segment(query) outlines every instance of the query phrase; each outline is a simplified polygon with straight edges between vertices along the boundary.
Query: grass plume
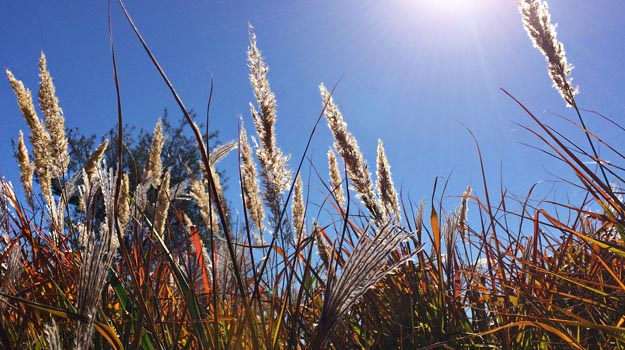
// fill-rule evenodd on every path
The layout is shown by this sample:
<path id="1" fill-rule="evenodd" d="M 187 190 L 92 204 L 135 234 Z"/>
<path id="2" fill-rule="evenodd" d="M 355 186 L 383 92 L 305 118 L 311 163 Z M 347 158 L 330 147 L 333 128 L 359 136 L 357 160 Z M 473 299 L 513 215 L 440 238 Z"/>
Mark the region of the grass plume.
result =
<path id="1" fill-rule="evenodd" d="M 390 170 L 390 165 L 386 156 L 383 145 L 382 140 L 378 140 L 377 157 L 377 175 L 376 186 L 380 202 L 379 206 L 385 208 L 386 215 L 390 217 L 392 215 L 397 220 L 401 220 L 398 195 L 393 183 Z"/>
<path id="2" fill-rule="evenodd" d="M 153 134 L 153 136 L 148 158 L 146 161 L 145 170 L 144 172 L 145 174 L 144 178 L 151 179 L 152 186 L 157 187 L 161 184 L 162 167 L 163 167 L 161 158 L 162 148 L 165 141 L 165 137 L 163 136 L 162 125 L 161 121 L 159 120 L 156 125 Z"/>
<path id="3" fill-rule="evenodd" d="M 424 349 L 538 349 L 624 349 L 625 269 L 625 206 L 622 195 L 624 168 L 616 163 L 625 158 L 615 147 L 581 127 L 614 155 L 615 162 L 601 165 L 602 177 L 586 165 L 585 158 L 596 157 L 541 120 L 512 95 L 508 94 L 538 127 L 522 127 L 543 144 L 544 151 L 569 167 L 577 182 L 563 182 L 564 189 L 583 194 L 581 200 L 535 197 L 533 185 L 523 197 L 502 188 L 497 199 L 484 179 L 483 195 L 469 187 L 460 196 L 441 194 L 437 200 L 436 179 L 427 222 L 424 202 L 401 201 L 391 178 L 391 168 L 381 140 L 378 144 L 376 183 L 330 92 L 321 85 L 322 107 L 317 122 L 326 116 L 335 146 L 327 152 L 330 186 L 326 186 L 325 175 L 303 177 L 307 159 L 315 171 L 314 158 L 305 152 L 293 176 L 276 138 L 276 99 L 268 84 L 267 69 L 251 29 L 248 62 L 255 103 L 251 108 L 256 134 L 256 160 L 242 122 L 237 141 L 221 144 L 208 153 L 198 129 L 120 1 L 125 14 L 192 127 L 202 159 L 202 177 L 191 172 L 178 184 L 169 165 L 163 166 L 164 127 L 158 121 L 142 179 L 134 179 L 122 170 L 121 152 L 112 168 L 107 165 L 107 140 L 97 147 L 78 174 L 64 174 L 64 117 L 43 54 L 40 60 L 40 107 L 46 125 L 37 116 L 30 91 L 7 70 L 8 78 L 30 131 L 31 162 L 23 132 L 18 135 L 17 154 L 26 200 L 45 197 L 24 207 L 7 179 L 0 179 L 0 347 L 10 349 Z M 525 28 L 546 56 L 555 86 L 578 113 L 568 65 L 543 1 L 522 1 L 520 5 Z M 216 170 L 217 163 L 239 148 L 240 194 L 224 190 Z M 50 193 L 50 179 L 58 180 L 63 194 L 55 199 Z M 31 185 L 35 170 L 42 185 L 38 192 Z M 293 233 L 292 239 L 277 239 L 277 232 Z M 229 208 L 238 203 L 241 195 L 243 214 Z M 453 198 L 453 210 L 446 210 L 448 198 Z M 263 241 L 263 235 L 274 235 L 270 244 Z M 121 97 L 118 93 L 119 120 L 121 124 Z M 361 203 L 352 203 L 354 193 Z M 265 227 L 265 209 L 270 216 Z"/>
<path id="4" fill-rule="evenodd" d="M 272 226 L 277 226 L 283 204 L 282 195 L 288 188 L 291 178 L 291 171 L 287 169 L 287 163 L 289 156 L 283 154 L 276 144 L 275 132 L 276 114 L 276 101 L 275 96 L 270 87 L 267 77 L 268 69 L 257 46 L 256 36 L 250 24 L 249 30 L 250 44 L 248 51 L 248 64 L 250 72 L 250 81 L 254 91 L 254 96 L 259 107 L 259 111 L 250 103 L 250 110 L 259 140 L 256 146 L 256 154 L 260 163 L 263 182 L 265 202 L 272 215 L 270 219 Z"/>
<path id="5" fill-rule="evenodd" d="M 40 80 L 38 97 L 40 109 L 45 119 L 45 126 L 50 135 L 50 156 L 52 160 L 50 164 L 51 177 L 56 177 L 64 175 L 70 160 L 68 152 L 68 145 L 65 130 L 64 115 L 59 105 L 59 101 L 56 95 L 56 90 L 49 72 L 47 68 L 47 60 L 45 55 L 41 53 L 39 65 L 40 72 L 39 76 Z"/>
<path id="6" fill-rule="evenodd" d="M 575 105 L 575 96 L 580 91 L 575 87 L 573 87 L 570 75 L 573 67 L 567 60 L 563 44 L 557 38 L 556 25 L 552 24 L 547 2 L 540 0 L 519 0 L 519 7 L 522 17 L 523 25 L 534 45 L 538 49 L 543 53 L 547 62 L 549 75 L 553 83 L 554 88 L 558 91 L 569 107 Z"/>
<path id="7" fill-rule="evenodd" d="M 347 125 L 338 107 L 334 102 L 333 98 L 322 83 L 320 89 L 322 101 L 326 106 L 324 113 L 328 122 L 328 126 L 334 137 L 334 147 L 344 160 L 347 172 L 358 197 L 369 211 L 375 220 L 384 220 L 383 214 L 384 212 L 380 207 L 374 188 L 370 173 L 366 165 L 366 161 L 358 146 L 356 139 L 347 129 Z"/>
<path id="8" fill-rule="evenodd" d="M 253 157 L 252 150 L 249 144 L 246 130 L 242 124 L 239 134 L 240 166 L 242 185 L 242 194 L 244 198 L 244 204 L 249 213 L 253 223 L 261 231 L 265 230 L 263 222 L 265 214 L 260 190 L 258 182 L 256 166 Z"/>
<path id="9" fill-rule="evenodd" d="M 338 204 L 342 207 L 345 205 L 345 195 L 343 189 L 342 183 L 343 183 L 341 174 L 339 170 L 338 162 L 334 151 L 330 148 L 327 154 L 329 166 L 330 183 L 332 189 L 332 193 Z"/>
<path id="10" fill-rule="evenodd" d="M 50 146 L 51 142 L 50 135 L 41 122 L 36 112 L 33 102 L 31 92 L 24 87 L 23 83 L 15 78 L 11 71 L 6 70 L 7 77 L 16 96 L 18 105 L 28 125 L 31 132 L 30 141 L 33 148 L 34 161 L 39 181 L 40 188 L 44 198 L 49 205 L 54 206 L 51 185 L 52 175 L 50 169 L 50 164 L 54 161 L 51 157 L 50 150 Z"/>
<path id="11" fill-rule="evenodd" d="M 27 148 L 24 142 L 23 132 L 20 130 L 19 134 L 18 143 L 18 162 L 20 170 L 20 178 L 22 185 L 30 206 L 32 206 L 32 200 L 33 191 L 32 180 L 33 182 L 34 165 L 30 161 L 30 160 Z"/>

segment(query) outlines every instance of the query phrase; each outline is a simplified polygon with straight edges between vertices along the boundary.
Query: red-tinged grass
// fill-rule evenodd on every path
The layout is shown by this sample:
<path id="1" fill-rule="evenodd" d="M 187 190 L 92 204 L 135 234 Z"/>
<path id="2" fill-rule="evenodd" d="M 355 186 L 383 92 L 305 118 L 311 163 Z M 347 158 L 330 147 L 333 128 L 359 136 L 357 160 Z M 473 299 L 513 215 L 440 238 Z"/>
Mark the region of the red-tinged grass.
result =
<path id="1" fill-rule="evenodd" d="M 210 155 L 201 132 L 193 124 L 185 106 L 120 1 L 130 25 L 191 125 L 205 171 L 204 178 L 220 230 L 210 231 L 214 223 L 184 224 L 184 214 L 173 197 L 165 231 L 160 233 L 152 226 L 155 216 L 153 208 L 143 210 L 132 195 L 120 192 L 121 177 L 117 177 L 114 213 L 116 234 L 121 244 L 104 285 L 92 285 L 102 297 L 93 314 L 93 349 L 394 349 L 611 349 L 625 347 L 625 205 L 618 188 L 623 185 L 621 165 L 599 159 L 596 145 L 606 148 L 617 159 L 625 159 L 620 151 L 586 128 L 581 110 L 571 101 L 590 152 L 540 119 L 504 89 L 536 126 L 521 126 L 541 143 L 536 149 L 567 165 L 576 180 L 562 180 L 561 187 L 585 193 L 579 204 L 548 197 L 536 198 L 534 185 L 523 198 L 512 195 L 503 186 L 495 192 L 483 170 L 483 194 L 464 193 L 456 210 L 446 211 L 436 179 L 430 204 L 403 201 L 403 226 L 367 214 L 348 198 L 344 205 L 336 203 L 322 175 L 317 174 L 327 193 L 313 224 L 305 226 L 309 235 L 297 243 L 285 238 L 293 229 L 288 207 L 293 186 L 283 195 L 283 206 L 276 225 L 264 232 L 272 236 L 268 245 L 255 241 L 254 235 L 263 233 L 252 227 L 245 207 L 238 227 L 217 190 Z M 7 349 L 38 349 L 52 347 L 48 327 L 53 319 L 61 344 L 57 348 L 72 348 L 77 324 L 88 321 L 76 309 L 81 268 L 88 253 L 79 242 L 77 224 L 93 224 L 83 212 L 67 213 L 61 237 L 52 235 L 50 215 L 40 201 L 24 207 L 7 181 L 2 180 L 0 203 L 0 273 L 0 346 Z M 137 214 L 123 231 L 117 219 L 121 200 L 130 200 Z M 114 49 L 111 44 L 118 109 L 119 135 L 123 135 L 123 110 Z M 317 126 L 330 99 L 326 100 L 293 176 L 300 175 Z M 327 261 L 322 262 L 315 252 L 322 243 L 328 248 Z M 477 159 L 483 169 L 482 154 L 476 139 Z M 343 182 L 347 191 L 351 180 L 348 176 Z M 625 132 L 616 122 L 602 118 Z M 124 164 L 121 153 L 116 163 Z M 469 206 L 474 213 L 467 219 Z M 155 197 L 157 188 L 147 194 Z M 123 149 L 120 138 L 116 149 Z"/>

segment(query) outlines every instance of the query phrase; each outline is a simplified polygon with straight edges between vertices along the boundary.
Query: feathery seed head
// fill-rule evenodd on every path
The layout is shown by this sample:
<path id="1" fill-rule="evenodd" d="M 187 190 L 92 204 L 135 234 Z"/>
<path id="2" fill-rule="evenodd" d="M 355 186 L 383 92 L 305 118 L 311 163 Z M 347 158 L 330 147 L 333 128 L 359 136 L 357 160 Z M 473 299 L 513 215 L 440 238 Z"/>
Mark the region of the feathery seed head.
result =
<path id="1" fill-rule="evenodd" d="M 144 175 L 152 178 L 152 186 L 155 188 L 160 185 L 160 178 L 162 174 L 162 161 L 161 157 L 162 149 L 164 143 L 167 138 L 163 136 L 162 127 L 162 123 L 160 118 L 156 125 L 154 130 L 153 135 L 151 146 L 148 157 L 146 161 Z"/>
<path id="2" fill-rule="evenodd" d="M 365 159 L 361 152 L 354 136 L 347 130 L 347 126 L 340 111 L 325 86 L 321 83 L 320 88 L 323 106 L 325 106 L 324 113 L 328 122 L 328 125 L 334 137 L 334 146 L 345 162 L 347 173 L 352 182 L 353 188 L 358 192 L 357 196 L 370 212 L 376 221 L 382 220 L 383 211 L 378 202 L 375 194 L 371 176 L 367 168 Z"/>
<path id="3" fill-rule="evenodd" d="M 117 177 L 121 174 L 115 174 L 112 169 L 107 169 L 105 161 L 98 165 L 96 161 L 94 178 L 86 181 L 84 188 L 94 185 L 90 190 L 91 194 L 86 196 L 86 213 L 94 212 L 94 206 L 98 203 L 93 193 L 99 187 L 101 191 L 105 209 L 105 217 L 96 234 L 94 225 L 87 225 L 81 235 L 86 237 L 85 249 L 81 257 L 80 275 L 78 279 L 76 310 L 82 317 L 76 324 L 74 349 L 89 349 L 93 340 L 94 322 L 97 309 L 101 301 L 101 289 L 93 287 L 104 285 L 108 270 L 111 265 L 116 254 L 119 242 L 113 228 L 115 188 Z"/>
<path id="4" fill-rule="evenodd" d="M 34 169 L 31 163 L 29 158 L 28 151 L 24 142 L 23 132 L 20 129 L 19 133 L 18 144 L 18 160 L 20 172 L 20 179 L 29 203 L 32 207 L 32 201 L 31 197 L 33 193 L 32 181 Z"/>
<path id="5" fill-rule="evenodd" d="M 319 326 L 312 341 L 312 348 L 326 348 L 330 335 L 338 323 L 358 300 L 370 289 L 383 278 L 409 259 L 419 251 L 417 250 L 400 256 L 397 260 L 390 262 L 388 256 L 397 248 L 400 243 L 412 235 L 399 227 L 386 225 L 381 226 L 373 237 L 362 235 L 350 256 L 343 265 L 339 276 L 334 278 L 328 284 L 319 321 Z"/>
<path id="6" fill-rule="evenodd" d="M 276 102 L 274 93 L 271 91 L 267 76 L 268 69 L 256 44 L 256 37 L 250 24 L 250 46 L 248 50 L 248 64 L 250 72 L 249 78 L 254 91 L 254 95 L 259 108 L 258 112 L 251 103 L 250 108 L 260 143 L 256 148 L 256 153 L 261 166 L 261 174 L 263 178 L 264 192 L 264 199 L 272 214 L 271 220 L 273 226 L 279 218 L 282 206 L 282 193 L 288 189 L 291 181 L 291 171 L 287 169 L 288 155 L 283 155 L 282 151 L 276 145 L 275 134 L 276 112 Z"/>
<path id="7" fill-rule="evenodd" d="M 209 155 L 209 162 L 211 166 L 215 166 L 218 162 L 225 158 L 229 153 L 238 148 L 238 144 L 234 141 L 230 141 L 230 142 L 218 145 L 213 148 Z"/>
<path id="8" fill-rule="evenodd" d="M 95 175 L 98 170 L 99 163 L 103 158 L 105 152 L 108 146 L 109 141 L 106 138 L 96 149 L 91 155 L 88 159 L 85 168 L 85 173 L 86 171 L 88 181 L 91 182 Z"/>
<path id="9" fill-rule="evenodd" d="M 19 241 L 16 241 L 12 246 L 8 252 L 6 252 L 6 273 L 3 277 L 5 286 L 13 286 L 17 284 L 23 273 L 24 269 L 20 260 L 20 254 L 22 250 L 22 247 Z"/>
<path id="10" fill-rule="evenodd" d="M 275 133 L 276 111 L 276 102 L 274 93 L 271 91 L 267 75 L 269 69 L 263 60 L 261 53 L 257 47 L 256 36 L 251 25 L 249 26 L 250 46 L 248 49 L 248 64 L 250 72 L 249 79 L 254 91 L 255 98 L 261 111 L 257 112 L 251 104 L 252 114 L 263 147 L 270 152 L 275 148 Z"/>
<path id="11" fill-rule="evenodd" d="M 44 325 L 43 330 L 44 337 L 46 342 L 46 348 L 50 350 L 63 350 L 63 344 L 58 330 L 54 320 L 52 318 L 51 323 Z"/>
<path id="12" fill-rule="evenodd" d="M 59 106 L 58 100 L 52 78 L 47 68 L 46 56 L 42 52 L 39 65 L 40 70 L 39 99 L 39 106 L 45 118 L 46 129 L 50 132 L 50 154 L 51 158 L 50 165 L 52 177 L 60 176 L 64 174 L 69 164 L 68 146 L 66 137 L 63 112 Z"/>
<path id="13" fill-rule="evenodd" d="M 330 269 L 330 249 L 327 244 L 321 228 L 315 225 L 313 229 L 314 231 L 314 237 L 317 248 L 317 252 L 323 264 L 327 271 L 331 270 Z"/>
<path id="14" fill-rule="evenodd" d="M 332 192 L 338 204 L 342 207 L 345 205 L 345 195 L 343 190 L 342 181 L 342 177 L 339 168 L 338 162 L 334 152 L 331 147 L 327 152 L 329 167 L 330 181 Z"/>
<path id="15" fill-rule="evenodd" d="M 51 183 L 52 175 L 50 171 L 52 159 L 50 156 L 50 146 L 51 142 L 50 135 L 41 122 L 35 110 L 30 90 L 26 89 L 21 81 L 17 80 L 9 70 L 6 70 L 7 77 L 17 98 L 18 105 L 28 125 L 31 132 L 30 140 L 33 147 L 34 162 L 39 178 L 40 187 L 45 200 L 50 206 L 54 206 L 51 188 Z"/>
<path id="16" fill-rule="evenodd" d="M 253 158 L 252 150 L 248 141 L 246 130 L 242 123 L 239 138 L 240 150 L 242 187 L 244 199 L 244 204 L 249 213 L 254 224 L 259 230 L 263 231 L 264 229 L 263 220 L 265 215 L 256 171 L 256 165 Z"/>
<path id="17" fill-rule="evenodd" d="M 292 211 L 293 223 L 296 234 L 297 241 L 298 245 L 306 235 L 305 218 L 305 206 L 303 194 L 303 184 L 300 176 L 298 175 L 296 178 L 293 191 L 293 200 L 291 209 Z"/>
<path id="18" fill-rule="evenodd" d="M 59 107 L 55 87 L 52 81 L 52 77 L 47 69 L 47 62 L 45 54 L 42 51 L 40 58 L 39 67 L 40 71 L 39 98 L 40 108 L 45 118 L 62 116 L 62 112 Z"/>
<path id="19" fill-rule="evenodd" d="M 380 206 L 384 208 L 388 217 L 392 213 L 396 220 L 400 221 L 400 209 L 397 192 L 394 186 L 393 181 L 391 176 L 390 165 L 386 156 L 385 153 L 382 141 L 378 139 L 377 158 L 377 178 L 376 185 L 380 201 Z"/>
<path id="20" fill-rule="evenodd" d="M 213 177 L 213 183 L 215 187 L 216 198 L 211 198 L 215 209 L 219 205 L 221 205 L 224 214 L 226 219 L 228 218 L 228 211 L 226 205 L 226 201 L 223 194 L 223 190 L 219 173 L 215 167 L 211 165 L 211 173 Z M 209 192 L 209 199 L 213 194 Z"/>
<path id="21" fill-rule="evenodd" d="M 194 226 L 193 222 L 192 221 L 186 213 L 183 213 L 183 219 L 184 225 L 185 225 L 187 229 L 189 229 Z"/>
<path id="22" fill-rule="evenodd" d="M 468 208 L 467 203 L 469 198 L 471 195 L 472 190 L 471 186 L 467 186 L 467 187 L 462 197 L 460 209 L 456 213 L 458 225 L 458 229 L 460 230 L 461 238 L 463 241 L 466 239 L 466 235 L 467 225 L 466 227 Z"/>
<path id="23" fill-rule="evenodd" d="M 6 73 L 11 86 L 17 98 L 18 105 L 31 131 L 41 129 L 43 129 L 43 126 L 40 121 L 38 117 L 33 103 L 31 91 L 25 88 L 22 82 L 16 79 L 11 71 L 7 69 Z"/>
<path id="24" fill-rule="evenodd" d="M 129 177 L 127 173 L 123 173 L 121 185 L 121 189 L 118 208 L 118 215 L 120 226 L 121 231 L 125 230 L 131 218 L 130 213 L 129 186 Z"/>
<path id="25" fill-rule="evenodd" d="M 169 209 L 170 203 L 169 187 L 170 183 L 170 173 L 168 169 L 163 177 L 158 194 L 155 211 L 154 224 L 154 228 L 157 233 L 161 235 L 164 233 L 166 221 Z"/>
<path id="26" fill-rule="evenodd" d="M 567 104 L 567 106 L 571 106 L 575 105 L 575 96 L 579 92 L 577 88 L 572 86 L 572 79 L 570 76 L 573 66 L 567 62 L 563 44 L 557 38 L 556 25 L 552 24 L 547 2 L 539 0 L 520 0 L 518 4 L 522 17 L 524 27 L 533 43 L 544 55 L 548 64 L 548 71 L 553 84 Z"/>
<path id="27" fill-rule="evenodd" d="M 266 245 L 267 243 L 263 236 L 262 235 L 262 231 L 261 233 L 253 232 L 252 236 L 253 236 L 255 245 Z"/>
<path id="28" fill-rule="evenodd" d="M 214 232 L 219 232 L 219 225 L 215 209 L 213 208 L 211 203 L 210 198 L 206 190 L 206 187 L 202 181 L 195 178 L 191 178 L 191 184 L 189 194 L 190 197 L 196 200 L 197 204 L 200 209 L 200 213 L 205 224 L 207 228 Z"/>

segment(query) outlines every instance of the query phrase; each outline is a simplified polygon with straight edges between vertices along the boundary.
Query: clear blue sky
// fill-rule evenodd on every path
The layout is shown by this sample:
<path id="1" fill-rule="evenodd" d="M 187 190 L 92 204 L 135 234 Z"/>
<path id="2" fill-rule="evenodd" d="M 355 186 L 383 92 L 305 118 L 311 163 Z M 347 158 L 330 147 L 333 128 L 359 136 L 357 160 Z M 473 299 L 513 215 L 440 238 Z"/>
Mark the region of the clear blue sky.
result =
<path id="1" fill-rule="evenodd" d="M 472 130 L 480 142 L 491 184 L 498 187 L 500 177 L 516 193 L 523 194 L 534 182 L 553 179 L 549 171 L 565 176 L 559 164 L 520 143 L 538 144 L 529 134 L 518 129 L 513 122 L 531 124 L 527 116 L 498 89 L 506 88 L 544 119 L 562 126 L 551 113 L 574 116 L 551 86 L 543 56 L 533 47 L 521 24 L 514 0 L 422 0 L 158 1 L 141 0 L 126 3 L 132 16 L 188 107 L 204 113 L 211 71 L 216 81 L 211 125 L 220 130 L 222 140 L 236 139 L 238 115 L 242 114 L 250 133 L 252 128 L 248 107 L 253 95 L 246 76 L 247 21 L 255 26 L 259 45 L 270 68 L 269 78 L 279 103 L 277 133 L 278 143 L 297 160 L 321 107 L 318 86 L 322 81 L 331 86 L 344 76 L 334 96 L 373 171 L 378 137 L 383 139 L 392 167 L 395 184 L 415 199 L 428 197 L 435 177 L 452 175 L 450 193 L 459 195 L 468 183 L 480 190 L 479 164 L 473 142 L 464 126 Z M 107 24 L 107 1 L 49 1 L 29 0 L 0 2 L 0 67 L 9 69 L 31 89 L 37 90 L 37 64 L 40 51 L 45 51 L 68 127 L 78 127 L 86 133 L 102 133 L 116 124 L 116 109 Z M 596 109 L 622 122 L 624 113 L 625 63 L 625 1 L 550 0 L 552 19 L 559 23 L 558 34 L 573 65 L 574 82 L 580 86 L 579 104 L 584 108 Z M 129 28 L 116 3 L 113 5 L 113 22 L 125 118 L 128 123 L 151 130 L 164 107 L 179 116 L 176 105 Z M 12 157 L 10 139 L 27 129 L 7 80 L 0 79 L 0 173 L 18 185 L 18 169 Z M 311 154 L 324 176 L 327 171 L 325 154 L 332 141 L 325 123 L 316 134 Z M 623 145 L 622 135 L 588 115 L 588 126 L 618 147 Z M 578 131 L 572 138 L 582 141 Z M 235 168 L 228 168 L 234 180 Z"/>

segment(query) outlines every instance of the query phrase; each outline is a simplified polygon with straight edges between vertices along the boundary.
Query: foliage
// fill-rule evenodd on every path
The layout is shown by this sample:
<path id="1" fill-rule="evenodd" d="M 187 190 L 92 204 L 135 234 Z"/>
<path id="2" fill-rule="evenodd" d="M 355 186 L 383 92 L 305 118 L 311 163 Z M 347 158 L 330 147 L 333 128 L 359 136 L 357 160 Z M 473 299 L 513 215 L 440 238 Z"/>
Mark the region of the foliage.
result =
<path id="1" fill-rule="evenodd" d="M 474 194 L 470 187 L 459 198 L 459 208 L 447 211 L 436 179 L 430 203 L 397 200 L 384 150 L 379 142 L 377 192 L 354 137 L 349 132 L 330 91 L 321 87 L 323 107 L 318 122 L 325 116 L 335 139 L 335 149 L 345 168 L 342 177 L 334 150 L 330 152 L 330 179 L 317 221 L 308 220 L 311 203 L 300 175 L 306 153 L 291 167 L 277 144 L 275 132 L 275 99 L 267 79 L 267 69 L 251 31 L 248 56 L 256 106 L 250 108 L 260 143 L 256 145 L 256 163 L 244 131 L 238 140 L 240 191 L 243 211 L 238 218 L 229 210 L 216 165 L 235 145 L 208 148 L 205 134 L 200 131 L 120 2 L 133 29 L 176 99 L 194 135 L 182 141 L 182 125 L 173 128 L 164 117 L 162 130 L 170 137 L 161 150 L 161 135 L 141 132 L 137 142 L 121 127 L 109 135 L 113 145 L 105 157 L 115 168 L 109 168 L 100 152 L 87 153 L 96 139 L 68 132 L 70 161 L 64 170 L 41 158 L 45 148 L 38 147 L 32 163 L 21 136 L 19 160 L 24 189 L 32 188 L 32 171 L 37 171 L 41 193 L 48 189 L 50 173 L 58 175 L 55 195 L 38 197 L 27 191 L 25 200 L 16 197 L 11 184 L 3 178 L 0 188 L 0 345 L 7 349 L 217 349 L 234 348 L 271 349 L 429 349 L 438 348 L 569 349 L 609 349 L 625 347 L 624 327 L 625 291 L 625 203 L 622 196 L 622 168 L 616 164 L 625 157 L 584 126 L 582 110 L 576 104 L 568 68 L 554 63 L 567 61 L 542 47 L 557 86 L 579 121 L 579 130 L 587 136 L 589 152 L 541 120 L 508 92 L 503 91 L 526 112 L 533 126 L 520 125 L 540 142 L 542 151 L 567 165 L 579 182 L 563 182 L 567 189 L 584 192 L 583 200 L 577 203 L 534 197 L 534 186 L 521 198 L 502 189 L 495 196 L 483 172 L 484 193 Z M 31 142 L 59 140 L 60 126 L 48 127 L 39 121 L 29 92 L 9 72 L 9 77 L 31 130 Z M 539 0 L 522 3 L 522 14 L 530 36 L 541 30 L 555 30 Z M 40 66 L 43 85 L 39 107 L 47 119 L 61 120 L 46 65 Z M 597 156 L 598 144 L 615 158 L 609 163 Z M 64 210 L 72 200 L 81 209 L 73 213 Z M 553 32 L 548 43 L 564 52 Z M 272 213 L 267 219 L 260 213 L 266 209 Z M 120 111 L 118 128 L 124 121 Z M 198 147 L 186 149 L 191 141 Z M 61 146 L 57 156 L 64 158 Z"/>

